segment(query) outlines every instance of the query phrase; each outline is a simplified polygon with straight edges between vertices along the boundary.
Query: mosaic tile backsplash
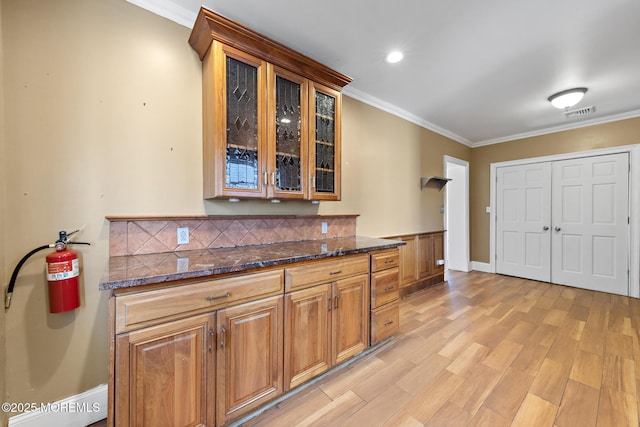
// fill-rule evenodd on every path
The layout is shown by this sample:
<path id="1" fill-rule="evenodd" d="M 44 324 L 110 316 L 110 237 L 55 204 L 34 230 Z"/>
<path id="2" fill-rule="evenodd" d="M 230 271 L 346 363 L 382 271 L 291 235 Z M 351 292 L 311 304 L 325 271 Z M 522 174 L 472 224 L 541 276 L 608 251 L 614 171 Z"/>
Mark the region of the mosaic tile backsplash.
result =
<path id="1" fill-rule="evenodd" d="M 340 215 L 342 216 L 250 217 L 235 216 L 223 217 L 172 217 L 142 218 L 108 217 L 110 224 L 109 240 L 110 246 L 110 256 L 119 256 L 230 247 L 345 237 L 355 236 L 357 215 Z M 189 227 L 189 244 L 177 245 L 177 231 L 179 227 Z M 327 222 L 327 234 L 322 234 L 322 222 Z"/>

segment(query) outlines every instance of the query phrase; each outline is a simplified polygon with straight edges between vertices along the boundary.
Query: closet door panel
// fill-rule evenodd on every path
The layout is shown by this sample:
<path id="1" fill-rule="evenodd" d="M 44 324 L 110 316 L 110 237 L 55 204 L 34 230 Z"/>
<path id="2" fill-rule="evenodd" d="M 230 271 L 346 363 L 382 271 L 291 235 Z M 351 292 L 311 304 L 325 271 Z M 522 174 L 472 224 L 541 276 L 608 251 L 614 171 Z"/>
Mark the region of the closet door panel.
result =
<path id="1" fill-rule="evenodd" d="M 553 226 L 551 251 L 553 255 L 551 281 L 555 283 L 624 295 L 628 295 L 628 235 L 629 197 L 628 193 L 629 165 L 628 154 L 623 153 L 553 162 L 552 216 Z"/>
<path id="2" fill-rule="evenodd" d="M 541 281 L 550 281 L 550 227 L 551 176 L 549 163 L 532 164 L 497 168 L 497 235 L 496 272 Z"/>

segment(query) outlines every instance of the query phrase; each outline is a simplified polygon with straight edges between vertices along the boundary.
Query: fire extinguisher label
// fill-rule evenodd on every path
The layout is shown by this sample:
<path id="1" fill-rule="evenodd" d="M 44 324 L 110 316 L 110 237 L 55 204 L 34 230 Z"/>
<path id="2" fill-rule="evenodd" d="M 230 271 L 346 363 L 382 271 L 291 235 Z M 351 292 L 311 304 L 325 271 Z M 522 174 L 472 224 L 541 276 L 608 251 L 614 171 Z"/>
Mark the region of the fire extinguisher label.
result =
<path id="1" fill-rule="evenodd" d="M 75 259 L 67 261 L 52 263 L 47 263 L 47 281 L 54 281 L 63 280 L 79 276 L 79 264 L 78 259 Z"/>

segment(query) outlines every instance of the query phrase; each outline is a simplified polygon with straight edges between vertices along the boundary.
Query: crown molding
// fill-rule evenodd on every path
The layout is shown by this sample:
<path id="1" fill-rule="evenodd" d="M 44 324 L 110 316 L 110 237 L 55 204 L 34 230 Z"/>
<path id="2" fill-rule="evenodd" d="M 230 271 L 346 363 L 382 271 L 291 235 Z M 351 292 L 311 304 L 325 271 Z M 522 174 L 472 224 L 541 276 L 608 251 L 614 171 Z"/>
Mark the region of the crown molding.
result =
<path id="1" fill-rule="evenodd" d="M 473 148 L 490 145 L 533 137 L 554 133 L 582 128 L 612 122 L 628 119 L 640 117 L 640 110 L 633 110 L 633 111 L 587 120 L 576 123 L 561 125 L 543 129 L 541 130 L 517 134 L 499 138 L 477 142 L 470 145 Z"/>
<path id="2" fill-rule="evenodd" d="M 466 139 L 456 134 L 427 121 L 405 110 L 398 107 L 350 86 L 346 86 L 342 91 L 342 93 L 348 96 L 374 107 L 404 119 L 417 125 L 444 136 L 467 146 L 472 147 L 472 143 Z"/>
<path id="3" fill-rule="evenodd" d="M 343 94 L 401 118 L 472 148 L 496 144 L 570 130 L 632 118 L 640 117 L 640 109 L 624 113 L 569 124 L 561 125 L 530 132 L 521 133 L 483 141 L 473 142 L 446 129 L 440 127 L 403 109 L 350 86 L 346 86 L 342 91 Z M 126 0 L 126 1 L 188 28 L 193 28 L 197 16 L 197 13 L 177 5 L 169 0 Z"/>

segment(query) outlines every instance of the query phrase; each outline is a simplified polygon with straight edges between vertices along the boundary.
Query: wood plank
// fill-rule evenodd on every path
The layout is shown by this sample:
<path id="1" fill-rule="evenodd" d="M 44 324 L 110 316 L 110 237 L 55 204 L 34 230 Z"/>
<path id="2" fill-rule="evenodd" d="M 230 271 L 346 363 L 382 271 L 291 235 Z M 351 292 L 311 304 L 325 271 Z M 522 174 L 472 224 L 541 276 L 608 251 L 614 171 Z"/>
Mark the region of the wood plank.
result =
<path id="1" fill-rule="evenodd" d="M 576 426 L 585 427 L 591 427 L 596 426 L 598 411 L 598 405 L 599 395 L 598 390 L 575 381 L 569 379 L 555 422 L 555 426 L 560 427 L 572 427 Z"/>
<path id="2" fill-rule="evenodd" d="M 575 360 L 569 376 L 570 379 L 591 387 L 595 389 L 600 389 L 602 378 L 603 359 L 600 355 L 580 350 L 576 354 Z"/>
<path id="3" fill-rule="evenodd" d="M 527 394 L 510 427 L 547 427 L 553 425 L 558 407 L 547 401 L 533 394 Z"/>
<path id="4" fill-rule="evenodd" d="M 543 361 L 541 368 L 532 384 L 530 393 L 539 397 L 555 405 L 559 405 L 570 373 L 569 368 L 565 366 L 561 363 L 548 358 Z"/>
<path id="5" fill-rule="evenodd" d="M 488 409 L 507 420 L 512 420 L 517 412 L 521 404 L 526 396 L 533 381 L 534 377 L 526 374 L 516 369 L 510 368 L 493 390 L 484 403 L 482 407 Z"/>
<path id="6" fill-rule="evenodd" d="M 602 386 L 600 394 L 599 407 L 597 423 L 597 427 L 638 427 L 638 423 L 637 400 L 634 395 Z"/>

